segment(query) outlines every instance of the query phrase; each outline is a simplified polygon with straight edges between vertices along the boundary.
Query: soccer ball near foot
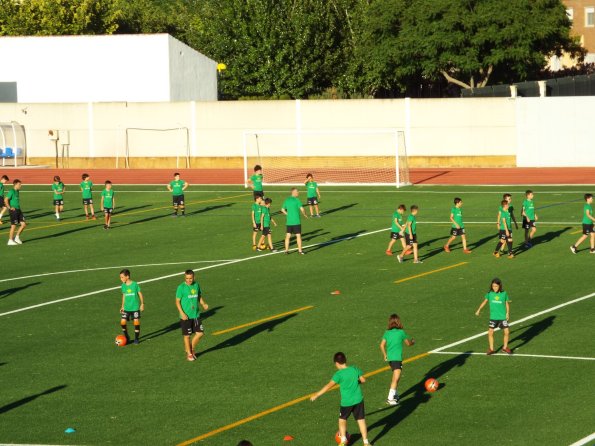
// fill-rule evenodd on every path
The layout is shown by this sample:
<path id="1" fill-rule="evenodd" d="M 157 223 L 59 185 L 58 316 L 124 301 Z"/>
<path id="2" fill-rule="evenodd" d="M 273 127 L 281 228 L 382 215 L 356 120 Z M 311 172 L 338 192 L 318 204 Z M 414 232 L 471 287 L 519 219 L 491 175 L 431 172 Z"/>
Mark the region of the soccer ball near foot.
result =
<path id="1" fill-rule="evenodd" d="M 428 392 L 435 392 L 437 389 L 438 391 L 439 383 L 436 379 L 432 378 L 430 378 L 425 381 L 425 387 Z"/>
<path id="2" fill-rule="evenodd" d="M 339 431 L 337 431 L 335 436 L 335 440 L 337 444 L 341 444 L 341 436 Z M 350 439 L 350 434 L 347 432 L 346 431 L 347 444 L 349 443 Z"/>
<path id="3" fill-rule="evenodd" d="M 127 344 L 127 340 L 125 336 L 123 335 L 117 335 L 115 339 L 115 344 L 120 347 L 122 347 L 126 345 Z"/>

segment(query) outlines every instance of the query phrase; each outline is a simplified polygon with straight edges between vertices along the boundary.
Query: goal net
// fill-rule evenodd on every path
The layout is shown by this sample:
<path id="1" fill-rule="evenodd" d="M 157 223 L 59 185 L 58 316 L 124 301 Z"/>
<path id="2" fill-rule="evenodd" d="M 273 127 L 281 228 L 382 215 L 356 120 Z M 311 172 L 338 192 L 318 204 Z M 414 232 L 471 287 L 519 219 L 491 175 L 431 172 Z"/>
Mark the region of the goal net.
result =
<path id="1" fill-rule="evenodd" d="M 177 168 L 183 167 L 190 168 L 190 152 L 189 129 L 185 127 L 178 128 L 126 128 L 126 135 L 124 159 L 124 164 L 126 168 L 134 167 L 134 158 L 142 157 L 145 158 L 175 158 Z M 118 153 L 117 160 L 117 167 L 118 167 L 120 155 Z"/>
<path id="2" fill-rule="evenodd" d="M 243 132 L 244 173 L 246 185 L 255 165 L 262 165 L 265 184 L 294 185 L 303 184 L 308 173 L 312 173 L 317 183 L 343 185 L 392 185 L 399 187 L 410 184 L 404 131 L 397 129 L 331 129 L 309 130 L 280 130 L 262 129 Z"/>

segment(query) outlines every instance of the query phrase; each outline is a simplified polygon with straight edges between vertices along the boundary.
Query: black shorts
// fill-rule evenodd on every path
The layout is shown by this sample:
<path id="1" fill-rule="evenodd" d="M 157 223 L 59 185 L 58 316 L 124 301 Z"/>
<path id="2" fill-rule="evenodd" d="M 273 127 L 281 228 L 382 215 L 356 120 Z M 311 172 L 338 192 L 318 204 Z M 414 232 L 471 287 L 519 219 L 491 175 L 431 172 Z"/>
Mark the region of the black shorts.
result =
<path id="1" fill-rule="evenodd" d="M 113 212 L 113 208 L 108 208 L 104 207 L 104 213 L 107 215 L 111 215 Z"/>
<path id="2" fill-rule="evenodd" d="M 460 236 L 465 235 L 465 229 L 463 228 L 452 228 L 451 231 L 451 235 L 454 236 Z"/>
<path id="3" fill-rule="evenodd" d="M 509 324 L 507 320 L 490 320 L 489 323 L 489 327 L 490 329 L 501 328 L 501 329 L 508 328 L 509 326 Z"/>
<path id="4" fill-rule="evenodd" d="M 308 197 L 307 200 L 307 204 L 310 205 L 316 205 L 318 204 L 318 200 L 317 197 Z"/>
<path id="5" fill-rule="evenodd" d="M 402 361 L 389 361 L 389 365 L 393 371 L 396 370 L 402 370 Z"/>
<path id="6" fill-rule="evenodd" d="M 121 319 L 126 321 L 130 321 L 136 319 L 140 319 L 141 317 L 141 313 L 138 309 L 137 311 L 122 311 L 121 314 Z"/>
<path id="7" fill-rule="evenodd" d="M 253 231 L 255 232 L 259 232 L 261 228 L 261 224 L 259 223 L 255 225 L 253 223 Z"/>
<path id="8" fill-rule="evenodd" d="M 58 199 L 60 200 L 53 200 L 54 207 L 55 206 L 63 206 L 64 204 L 64 200 L 62 199 Z"/>
<path id="9" fill-rule="evenodd" d="M 401 232 L 391 232 L 390 234 L 390 238 L 394 240 L 398 240 L 400 239 L 405 237 L 399 233 Z"/>
<path id="10" fill-rule="evenodd" d="M 10 217 L 11 225 L 17 225 L 21 223 L 25 222 L 25 218 L 23 214 L 21 209 L 16 209 L 14 210 L 10 210 L 9 213 Z"/>
<path id="11" fill-rule="evenodd" d="M 93 202 L 92 198 L 83 198 L 82 201 L 83 205 L 92 205 L 93 203 Z"/>
<path id="12" fill-rule="evenodd" d="M 263 236 L 267 236 L 271 234 L 272 232 L 270 228 L 271 227 L 263 227 L 262 230 L 262 234 Z"/>
<path id="13" fill-rule="evenodd" d="M 175 206 L 184 205 L 184 196 L 183 194 L 181 195 L 174 196 L 172 197 L 173 205 Z"/>
<path id="14" fill-rule="evenodd" d="M 193 333 L 204 333 L 204 329 L 201 318 L 192 318 L 187 320 L 180 320 L 180 324 L 182 332 L 184 336 L 189 336 Z"/>
<path id="15" fill-rule="evenodd" d="M 411 245 L 417 244 L 417 235 L 415 234 L 411 235 L 407 234 L 405 234 L 405 240 L 407 245 Z"/>
<path id="16" fill-rule="evenodd" d="M 533 228 L 537 225 L 535 225 L 535 220 L 528 220 L 525 218 L 523 218 L 522 228 L 527 229 Z"/>
<path id="17" fill-rule="evenodd" d="M 361 420 L 365 418 L 365 414 L 364 401 L 362 400 L 361 402 L 355 405 L 351 406 L 340 406 L 340 410 L 339 417 L 340 419 L 347 420 L 352 413 L 353 413 L 355 420 Z"/>
<path id="18" fill-rule="evenodd" d="M 594 232 L 594 224 L 583 224 L 583 233 L 584 235 L 588 235 Z"/>
<path id="19" fill-rule="evenodd" d="M 254 198 L 259 197 L 263 198 L 264 196 L 264 192 L 262 191 L 253 191 L 253 196 Z"/>
<path id="20" fill-rule="evenodd" d="M 292 234 L 301 235 L 301 224 L 297 225 L 290 225 L 286 226 L 286 233 L 288 234 Z"/>
<path id="21" fill-rule="evenodd" d="M 506 231 L 504 230 L 500 230 L 499 233 L 499 238 L 502 240 L 507 240 Z M 509 237 L 512 238 L 512 230 L 509 230 Z"/>

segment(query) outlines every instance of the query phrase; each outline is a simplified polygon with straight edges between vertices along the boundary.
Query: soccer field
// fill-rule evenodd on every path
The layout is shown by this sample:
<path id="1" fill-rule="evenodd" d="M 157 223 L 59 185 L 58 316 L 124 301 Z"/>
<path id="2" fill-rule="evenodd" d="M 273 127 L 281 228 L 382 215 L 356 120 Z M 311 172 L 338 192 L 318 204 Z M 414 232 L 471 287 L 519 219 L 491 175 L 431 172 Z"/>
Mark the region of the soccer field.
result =
<path id="1" fill-rule="evenodd" d="M 592 284 L 595 256 L 589 254 L 587 240 L 575 256 L 568 248 L 580 235 L 584 190 L 579 187 L 533 187 L 539 221 L 534 248 L 524 250 L 522 229 L 514 230 L 515 259 L 492 257 L 497 238 L 495 224 L 501 194 L 511 192 L 518 223 L 525 187 L 415 187 L 405 188 L 321 187 L 323 218 L 302 221 L 306 255 L 252 252 L 250 214 L 252 193 L 239 187 L 191 187 L 186 191 L 187 217 L 171 219 L 170 195 L 162 186 L 116 186 L 117 206 L 110 231 L 104 230 L 100 212 L 97 221 L 85 221 L 78 189 L 73 186 L 65 193 L 66 209 L 62 221 L 55 221 L 49 187 L 24 185 L 20 196 L 29 226 L 22 236 L 23 246 L 6 246 L 8 224 L 1 225 L 0 316 L 0 443 L 152 445 L 197 444 L 234 446 L 243 438 L 257 445 L 332 445 L 337 427 L 339 393 L 335 389 L 312 404 L 307 398 L 330 380 L 334 372 L 332 355 L 344 350 L 350 364 L 359 366 L 369 377 L 363 386 L 370 437 L 374 445 L 476 445 L 480 444 L 569 445 L 594 433 L 595 403 L 592 379 L 595 373 L 595 339 L 592 332 L 595 296 Z M 194 269 L 209 306 L 204 323 L 206 331 L 196 362 L 186 362 L 174 296 L 187 268 Z M 486 356 L 488 311 L 474 315 L 493 278 L 499 276 L 511 298 L 511 346 L 514 356 Z M 391 376 L 378 348 L 389 314 L 397 312 L 416 344 L 404 350 L 406 360 L 399 388 L 401 406 L 385 406 Z M 119 270 L 127 266 L 146 297 L 140 345 L 115 346 L 121 300 Z M 418 230 L 422 265 L 385 255 L 392 213 L 400 203 L 419 205 Z M 454 196 L 461 196 L 468 240 L 473 253 L 465 256 L 457 239 L 450 254 L 441 249 L 449 236 L 449 214 Z M 288 193 L 288 188 L 265 188 L 276 213 Z M 274 215 L 273 240 L 281 247 L 285 223 L 284 215 Z M 442 384 L 436 393 L 427 393 L 422 383 L 431 376 Z M 347 422 L 355 444 L 362 444 L 354 419 Z M 496 332 L 496 346 L 501 346 L 502 332 Z"/>

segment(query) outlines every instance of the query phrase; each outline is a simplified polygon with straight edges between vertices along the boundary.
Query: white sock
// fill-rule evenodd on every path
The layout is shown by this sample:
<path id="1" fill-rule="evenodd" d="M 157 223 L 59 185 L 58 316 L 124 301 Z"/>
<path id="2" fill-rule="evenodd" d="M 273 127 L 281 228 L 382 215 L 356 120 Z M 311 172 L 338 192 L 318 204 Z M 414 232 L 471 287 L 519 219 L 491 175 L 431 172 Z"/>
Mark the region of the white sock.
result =
<path id="1" fill-rule="evenodd" d="M 364 444 L 369 444 L 369 440 L 367 439 L 365 439 L 364 442 Z"/>
<path id="2" fill-rule="evenodd" d="M 346 436 L 342 436 L 341 439 L 341 441 L 345 443 L 347 442 L 347 438 Z"/>
<path id="3" fill-rule="evenodd" d="M 396 394 L 396 389 L 390 389 L 389 391 L 388 398 L 389 400 L 393 400 Z"/>

